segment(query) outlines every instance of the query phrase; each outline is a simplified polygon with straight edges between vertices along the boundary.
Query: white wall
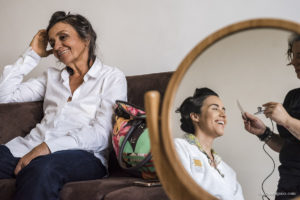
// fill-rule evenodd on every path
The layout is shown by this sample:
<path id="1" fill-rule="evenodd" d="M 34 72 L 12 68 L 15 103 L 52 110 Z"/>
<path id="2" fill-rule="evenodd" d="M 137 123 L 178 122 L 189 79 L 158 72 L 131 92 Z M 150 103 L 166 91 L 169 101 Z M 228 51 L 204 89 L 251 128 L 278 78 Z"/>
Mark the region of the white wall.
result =
<path id="1" fill-rule="evenodd" d="M 229 0 L 225 1 L 217 0 L 114 0 L 52 0 L 48 1 L 42 0 L 0 0 L 0 22 L 1 26 L 0 49 L 0 71 L 4 66 L 13 62 L 28 46 L 33 36 L 38 30 L 47 26 L 49 18 L 54 11 L 61 10 L 82 14 L 90 20 L 98 35 L 98 43 L 99 50 L 98 54 L 106 64 L 119 67 L 127 75 L 131 75 L 175 70 L 181 61 L 194 46 L 208 35 L 221 28 L 232 23 L 252 18 L 266 17 L 279 18 L 300 22 L 300 0 Z M 56 61 L 51 57 L 43 60 L 40 64 L 28 77 L 36 76 L 42 73 L 48 65 L 55 65 Z M 242 184 L 245 191 L 249 187 L 260 187 L 257 185 Z M 247 174 L 249 177 L 256 176 L 254 172 Z M 246 199 L 254 199 L 246 195 Z M 244 139 L 237 142 L 241 143 Z"/>
<path id="2" fill-rule="evenodd" d="M 53 0 L 49 1 L 41 0 L 27 0 L 23 1 L 17 0 L 0 0 L 0 22 L 1 26 L 0 49 L 0 67 L 13 62 L 20 55 L 29 44 L 33 36 L 38 30 L 47 26 L 49 18 L 54 11 L 63 10 L 82 14 L 88 18 L 94 26 L 99 37 L 98 44 L 100 52 L 99 53 L 106 64 L 119 67 L 126 75 L 130 75 L 175 70 L 183 58 L 193 47 L 198 42 L 211 33 L 229 24 L 250 18 L 265 17 L 273 17 L 300 21 L 300 13 L 298 9 L 300 5 L 299 0 L 229 0 L 225 1 L 211 0 L 120 0 Z M 49 60 L 55 64 L 52 57 L 41 63 L 41 67 L 35 70 L 31 76 L 35 76 L 41 73 L 48 64 Z"/>

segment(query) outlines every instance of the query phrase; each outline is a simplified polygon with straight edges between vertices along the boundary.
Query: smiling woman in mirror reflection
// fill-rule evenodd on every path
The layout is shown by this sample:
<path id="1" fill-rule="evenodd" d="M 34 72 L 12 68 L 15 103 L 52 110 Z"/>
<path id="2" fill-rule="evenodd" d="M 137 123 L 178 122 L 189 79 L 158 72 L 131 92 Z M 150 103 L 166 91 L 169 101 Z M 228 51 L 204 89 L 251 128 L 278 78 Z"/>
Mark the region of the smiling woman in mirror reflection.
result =
<path id="1" fill-rule="evenodd" d="M 264 112 L 265 116 L 276 122 L 279 134 L 274 133 L 267 127 L 264 124 L 260 119 L 249 113 L 245 113 L 244 121 L 245 129 L 249 132 L 257 136 L 269 146 L 273 150 L 279 153 L 279 157 L 281 164 L 278 169 L 279 169 L 280 180 L 279 181 L 276 196 L 276 200 L 287 199 L 300 195 L 300 88 L 289 91 L 285 98 L 283 105 L 276 102 L 269 102 L 263 105 L 265 109 Z M 287 53 L 290 63 L 289 65 L 293 65 L 298 79 L 300 79 L 300 35 L 294 34 L 289 39 L 289 47 Z"/>
<path id="2" fill-rule="evenodd" d="M 95 55 L 96 35 L 89 21 L 81 15 L 66 14 L 65 12 L 56 12 L 51 17 L 47 30 L 40 30 L 34 37 L 28 49 L 14 64 L 5 67 L 0 80 L 0 103 L 16 102 L 43 101 L 44 116 L 42 120 L 27 136 L 14 138 L 4 145 L 0 145 L 0 179 L 16 178 L 16 190 L 15 199 L 38 200 L 59 199 L 59 192 L 66 182 L 101 178 L 107 174 L 107 152 L 112 124 L 113 105 L 117 99 L 122 100 L 127 100 L 127 86 L 124 74 L 116 68 L 104 65 Z M 64 65 L 64 69 L 49 68 L 43 76 L 23 82 L 23 77 L 37 66 L 42 57 L 46 57 L 52 53 Z M 48 40 L 52 49 L 46 51 Z"/>
<path id="3" fill-rule="evenodd" d="M 223 135 L 226 122 L 226 117 L 224 105 L 216 93 L 208 88 L 199 88 L 201 89 L 196 89 L 194 95 L 185 99 L 181 105 L 177 110 L 181 115 L 181 129 L 186 133 L 183 138 L 175 138 L 175 146 L 181 161 L 186 170 L 191 176 L 201 187 L 214 196 L 223 200 L 244 200 L 241 187 L 236 178 L 236 174 L 233 169 L 228 166 L 214 151 L 212 147 L 214 139 Z"/>

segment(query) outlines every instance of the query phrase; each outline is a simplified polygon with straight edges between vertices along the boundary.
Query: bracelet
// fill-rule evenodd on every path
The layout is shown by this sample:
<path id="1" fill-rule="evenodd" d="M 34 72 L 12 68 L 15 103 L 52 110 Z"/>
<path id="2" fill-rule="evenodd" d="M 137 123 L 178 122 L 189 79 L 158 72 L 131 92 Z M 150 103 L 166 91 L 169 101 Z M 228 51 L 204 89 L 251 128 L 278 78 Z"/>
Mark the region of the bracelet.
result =
<path id="1" fill-rule="evenodd" d="M 266 129 L 262 135 L 257 135 L 257 136 L 261 141 L 268 142 L 271 138 L 274 133 L 271 131 L 269 127 L 266 127 Z"/>

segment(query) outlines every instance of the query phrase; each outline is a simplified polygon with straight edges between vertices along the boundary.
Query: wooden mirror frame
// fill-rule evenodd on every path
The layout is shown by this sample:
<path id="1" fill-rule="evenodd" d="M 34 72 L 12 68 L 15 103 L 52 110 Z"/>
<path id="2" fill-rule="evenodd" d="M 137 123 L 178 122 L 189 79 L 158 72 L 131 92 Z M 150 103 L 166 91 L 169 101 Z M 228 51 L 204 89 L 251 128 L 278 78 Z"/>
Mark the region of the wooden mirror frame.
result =
<path id="1" fill-rule="evenodd" d="M 147 115 L 147 124 L 149 129 L 151 144 L 151 150 L 153 157 L 156 170 L 165 191 L 170 199 L 179 200 L 185 199 L 189 200 L 194 199 L 204 199 L 208 200 L 216 198 L 200 187 L 187 172 L 181 162 L 176 152 L 173 142 L 171 123 L 171 113 L 174 100 L 178 87 L 187 71 L 194 61 L 208 48 L 220 40 L 232 34 L 250 29 L 265 28 L 271 28 L 291 31 L 300 34 L 300 24 L 285 20 L 279 19 L 261 18 L 244 21 L 230 25 L 215 32 L 196 45 L 188 54 L 181 63 L 172 76 L 167 87 L 162 106 L 161 115 L 159 106 L 160 104 L 160 94 L 156 91 L 150 91 L 145 94 L 145 107 Z"/>

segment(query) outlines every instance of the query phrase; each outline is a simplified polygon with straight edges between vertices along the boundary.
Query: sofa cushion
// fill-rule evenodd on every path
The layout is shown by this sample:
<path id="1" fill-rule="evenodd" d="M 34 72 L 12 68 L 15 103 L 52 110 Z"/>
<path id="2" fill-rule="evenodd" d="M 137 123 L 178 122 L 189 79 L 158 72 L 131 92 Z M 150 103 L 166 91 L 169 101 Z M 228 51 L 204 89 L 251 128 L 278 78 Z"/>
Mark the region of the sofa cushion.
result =
<path id="1" fill-rule="evenodd" d="M 101 179 L 85 181 L 70 182 L 64 185 L 63 189 L 60 193 L 60 200 L 70 200 L 74 199 L 79 200 L 104 200 L 112 199 L 116 200 L 121 199 L 119 200 L 129 199 L 133 200 L 162 199 L 168 199 L 162 187 L 161 186 L 155 187 L 146 187 L 134 186 L 134 181 L 141 181 L 141 179 L 132 177 L 110 177 Z M 0 200 L 11 200 L 15 191 L 15 179 L 2 179 L 0 182 Z"/>
<path id="2" fill-rule="evenodd" d="M 145 199 L 142 195 L 149 195 L 153 197 L 157 194 L 157 197 L 162 197 L 160 196 L 166 197 L 165 193 L 161 187 L 154 187 L 148 188 L 133 186 L 135 181 L 140 180 L 139 178 L 127 177 L 110 177 L 96 180 L 84 181 L 72 182 L 65 184 L 60 194 L 60 200 L 71 200 L 69 199 L 83 200 L 89 199 L 90 200 L 99 200 L 106 199 L 106 197 L 111 195 L 110 199 L 123 199 L 121 200 L 128 199 Z M 129 188 L 124 191 L 125 195 L 129 196 L 128 192 L 131 192 L 132 198 L 127 198 L 122 196 L 116 197 L 118 193 L 122 192 L 122 188 Z M 139 198 L 134 198 L 132 196 L 141 197 Z"/>
<path id="3" fill-rule="evenodd" d="M 13 195 L 15 191 L 15 179 L 3 179 L 1 180 L 0 181 L 0 199 L 3 200 L 11 200 L 13 197 Z"/>
<path id="4" fill-rule="evenodd" d="M 167 200 L 168 198 L 166 194 L 161 186 L 157 187 L 153 187 L 133 186 L 127 186 L 129 187 L 124 187 L 109 193 L 105 196 L 104 200 L 122 200 L 126 199 L 135 200 Z"/>

